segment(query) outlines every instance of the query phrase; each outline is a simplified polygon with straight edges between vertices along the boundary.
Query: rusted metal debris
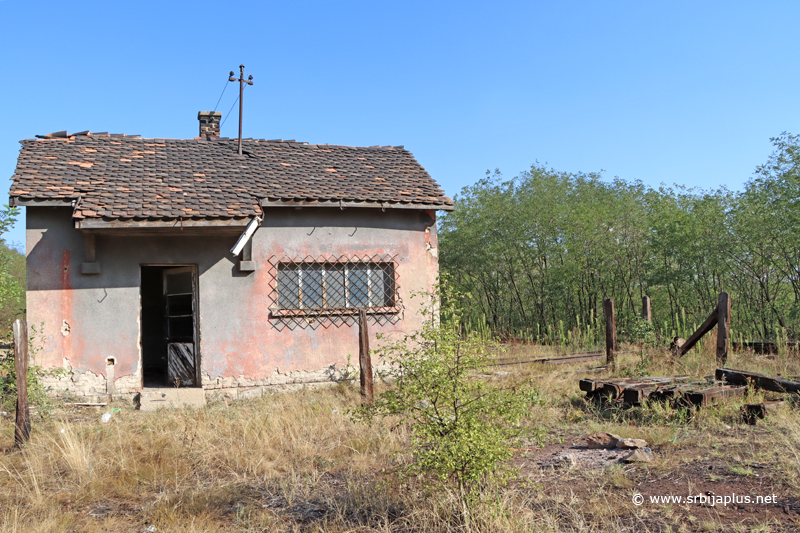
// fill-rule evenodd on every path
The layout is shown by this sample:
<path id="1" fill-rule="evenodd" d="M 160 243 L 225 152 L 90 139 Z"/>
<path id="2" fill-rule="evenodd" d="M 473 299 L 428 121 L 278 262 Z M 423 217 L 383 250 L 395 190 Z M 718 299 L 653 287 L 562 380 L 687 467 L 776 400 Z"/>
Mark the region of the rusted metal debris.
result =
<path id="1" fill-rule="evenodd" d="M 668 402 L 675 406 L 690 407 L 688 406 L 703 407 L 716 404 L 728 398 L 744 395 L 748 387 L 726 385 L 721 383 L 691 383 L 689 384 L 680 385 L 661 390 L 656 390 L 647 397 L 647 401 L 663 401 Z"/>
<path id="2" fill-rule="evenodd" d="M 751 386 L 764 390 L 782 393 L 800 393 L 800 383 L 784 379 L 780 377 L 772 377 L 757 373 L 739 370 L 718 368 L 715 374 L 716 379 L 724 381 L 731 384 Z"/>
<path id="3" fill-rule="evenodd" d="M 580 390 L 592 394 L 598 394 L 606 396 L 610 395 L 611 399 L 615 399 L 621 395 L 624 390 L 635 387 L 652 385 L 656 386 L 661 385 L 666 385 L 677 382 L 689 380 L 688 376 L 678 376 L 674 377 L 652 377 L 630 378 L 592 379 L 584 379 L 580 380 L 579 385 Z"/>
<path id="4" fill-rule="evenodd" d="M 688 401 L 689 404 L 699 407 L 703 407 L 719 403 L 726 399 L 743 395 L 746 391 L 748 387 L 724 385 L 717 385 L 699 390 L 689 390 L 682 392 L 681 399 Z"/>
<path id="5" fill-rule="evenodd" d="M 716 378 L 729 383 L 740 385 L 744 388 L 752 387 L 768 391 L 782 393 L 800 393 L 800 383 L 777 377 L 773 377 L 753 372 L 719 368 L 715 374 Z M 742 407 L 741 412 L 742 417 L 745 422 L 752 425 L 756 424 L 757 420 L 765 418 L 769 412 L 773 412 L 784 406 L 788 402 L 781 400 L 767 401 L 757 404 L 749 404 Z"/>
<path id="6" fill-rule="evenodd" d="M 727 399 L 744 395 L 750 387 L 781 393 L 800 393 L 800 383 L 784 379 L 746 371 L 718 368 L 715 374 L 716 381 L 712 382 L 710 377 L 704 382 L 691 382 L 689 376 L 625 378 L 591 379 L 580 379 L 579 388 L 586 393 L 587 400 L 608 403 L 613 403 L 626 407 L 636 406 L 648 402 L 661 402 L 668 403 L 676 407 L 703 407 L 719 403 Z M 772 401 L 758 404 L 747 405 L 742 408 L 742 416 L 750 425 L 786 403 L 782 401 Z"/>
<path id="7" fill-rule="evenodd" d="M 644 384 L 625 388 L 621 395 L 624 403 L 628 405 L 639 405 L 649 400 L 669 401 L 675 397 L 675 393 L 678 389 L 678 385 L 648 384 Z M 693 383 L 694 386 L 699 386 L 702 384 L 697 383 Z"/>
<path id="8" fill-rule="evenodd" d="M 690 391 L 701 390 L 705 387 L 708 387 L 708 383 L 693 382 L 656 389 L 642 398 L 640 403 L 646 401 L 650 401 L 666 403 L 670 403 L 674 405 L 686 405 L 692 403 L 687 400 L 683 402 L 683 396 Z"/>
<path id="9" fill-rule="evenodd" d="M 648 401 L 659 401 L 685 407 L 693 406 L 700 407 L 711 405 L 728 398 L 743 395 L 747 387 L 737 386 L 732 386 L 721 383 L 689 383 L 689 376 L 668 377 L 622 378 L 600 380 L 582 379 L 579 384 L 580 388 L 587 393 L 587 399 L 598 401 L 616 402 L 626 406 L 636 406 Z"/>
<path id="10" fill-rule="evenodd" d="M 786 401 L 778 400 L 776 401 L 768 401 L 757 404 L 750 404 L 742 406 L 741 411 L 743 420 L 748 424 L 755 425 L 758 419 L 764 419 L 768 413 L 776 411 L 785 405 Z"/>

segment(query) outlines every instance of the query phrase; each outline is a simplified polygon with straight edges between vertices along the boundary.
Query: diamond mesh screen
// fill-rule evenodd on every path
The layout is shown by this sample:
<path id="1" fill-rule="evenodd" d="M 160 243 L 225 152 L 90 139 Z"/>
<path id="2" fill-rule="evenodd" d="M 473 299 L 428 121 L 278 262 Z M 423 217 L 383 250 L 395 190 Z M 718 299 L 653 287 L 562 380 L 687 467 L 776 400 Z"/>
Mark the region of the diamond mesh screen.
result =
<path id="1" fill-rule="evenodd" d="M 275 257 L 271 259 L 274 290 L 272 304 L 270 308 L 273 325 L 279 329 L 301 327 L 336 326 L 355 323 L 359 309 L 366 309 L 371 323 L 394 323 L 401 318 L 402 307 L 397 290 L 396 256 L 345 257 L 325 258 L 282 259 Z"/>

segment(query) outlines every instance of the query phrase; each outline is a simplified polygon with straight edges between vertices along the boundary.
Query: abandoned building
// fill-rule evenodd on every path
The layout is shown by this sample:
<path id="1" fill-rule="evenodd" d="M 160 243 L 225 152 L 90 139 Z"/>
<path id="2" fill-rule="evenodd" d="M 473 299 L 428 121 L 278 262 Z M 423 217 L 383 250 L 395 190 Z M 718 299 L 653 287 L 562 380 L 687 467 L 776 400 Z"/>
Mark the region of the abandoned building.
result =
<path id="1" fill-rule="evenodd" d="M 413 156 L 401 146 L 354 147 L 310 144 L 292 141 L 243 139 L 243 155 L 238 155 L 237 140 L 219 137 L 220 112 L 199 112 L 200 138 L 165 139 L 92 132 L 51 134 L 23 141 L 10 192 L 10 205 L 26 206 L 27 316 L 34 342 L 41 342 L 36 364 L 67 369 L 66 377 L 47 381 L 49 385 L 81 396 L 132 395 L 152 387 L 178 386 L 239 397 L 290 384 L 335 380 L 350 357 L 358 358 L 358 311 L 366 308 L 373 347 L 378 333 L 393 338 L 420 328 L 424 298 L 409 298 L 414 293 L 430 292 L 438 275 L 436 210 L 452 210 L 453 203 Z"/>

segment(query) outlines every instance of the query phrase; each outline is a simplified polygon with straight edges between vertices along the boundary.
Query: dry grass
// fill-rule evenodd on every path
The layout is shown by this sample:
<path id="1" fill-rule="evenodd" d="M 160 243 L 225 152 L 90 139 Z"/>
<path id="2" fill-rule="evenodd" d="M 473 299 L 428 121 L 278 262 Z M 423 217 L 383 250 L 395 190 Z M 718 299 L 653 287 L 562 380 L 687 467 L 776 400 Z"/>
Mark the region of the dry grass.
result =
<path id="1" fill-rule="evenodd" d="M 308 498 L 324 473 L 346 472 L 351 478 L 389 465 L 403 438 L 402 430 L 390 432 L 355 425 L 346 417 L 346 410 L 356 404 L 356 395 L 347 386 L 329 390 L 265 396 L 261 399 L 229 406 L 221 402 L 199 410 L 166 410 L 146 414 L 126 408 L 115 414 L 108 424 L 99 423 L 101 412 L 60 412 L 55 418 L 35 426 L 30 443 L 22 452 L 8 453 L 0 461 L 0 483 L 4 488 L 1 522 L 5 531 L 35 523 L 43 530 L 86 529 L 84 514 L 109 514 L 95 508 L 105 506 L 158 525 L 159 531 L 183 531 L 189 520 L 202 530 L 226 513 L 242 517 L 238 501 L 254 488 L 263 492 L 273 488 L 291 505 L 295 498 Z M 7 423 L 1 435 L 6 442 L 13 442 L 12 428 Z M 61 510 L 78 512 L 63 516 Z"/>
<path id="2" fill-rule="evenodd" d="M 428 489 L 417 480 L 401 480 L 394 470 L 408 439 L 403 429 L 382 425 L 370 427 L 353 424 L 345 413 L 360 401 L 357 392 L 347 384 L 330 388 L 272 395 L 232 404 L 215 403 L 198 410 L 166 410 L 149 414 L 125 408 L 104 425 L 99 421 L 102 411 L 61 408 L 50 420 L 35 422 L 32 439 L 23 451 L 7 450 L 0 459 L 0 531 L 143 531 L 152 525 L 159 531 L 407 531 L 424 532 L 465 530 L 454 495 Z M 654 405 L 632 410 L 601 409 L 584 402 L 577 387 L 578 371 L 598 364 L 579 365 L 516 365 L 493 368 L 490 379 L 533 382 L 548 402 L 530 414 L 529 427 L 546 428 L 550 445 L 580 443 L 589 432 L 608 431 L 649 441 L 656 451 L 656 460 L 649 465 L 590 471 L 543 471 L 520 456 L 521 478 L 493 496 L 496 503 L 474 510 L 473 531 L 734 531 L 743 520 L 675 507 L 645 508 L 632 505 L 629 497 L 654 479 L 684 471 L 673 490 L 693 491 L 699 483 L 729 481 L 749 483 L 769 465 L 771 487 L 779 487 L 786 499 L 800 497 L 800 421 L 790 407 L 753 427 L 740 424 L 739 406 L 770 396 L 759 393 L 695 412 Z M 714 369 L 712 348 L 702 346 L 677 363 L 663 353 L 651 354 L 645 370 L 651 375 L 711 375 Z M 733 357 L 731 366 L 773 374 L 800 375 L 800 365 L 790 353 L 771 358 L 745 354 Z M 643 359 L 637 351 L 627 348 L 614 375 L 626 375 Z M 741 531 L 760 527 L 766 531 L 792 530 L 759 515 Z M 534 358 L 547 350 L 539 347 L 514 347 L 510 355 Z M 13 428 L 7 418 L 0 430 L 0 439 L 9 446 L 13 441 Z M 708 473 L 693 474 L 697 464 L 724 463 L 725 467 Z"/>

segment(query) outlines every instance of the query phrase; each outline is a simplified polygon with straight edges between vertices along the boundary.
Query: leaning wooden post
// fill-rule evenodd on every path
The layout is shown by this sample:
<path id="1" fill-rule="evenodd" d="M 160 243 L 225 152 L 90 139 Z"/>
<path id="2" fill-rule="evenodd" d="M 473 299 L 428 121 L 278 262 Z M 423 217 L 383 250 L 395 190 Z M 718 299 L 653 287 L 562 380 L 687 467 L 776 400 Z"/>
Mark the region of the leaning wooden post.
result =
<path id="1" fill-rule="evenodd" d="M 652 323 L 651 301 L 649 296 L 642 296 L 642 304 L 643 308 L 642 313 L 642 318 L 649 323 Z"/>
<path id="2" fill-rule="evenodd" d="M 25 320 L 17 319 L 13 325 L 15 368 L 16 376 L 17 398 L 16 410 L 15 443 L 15 447 L 21 447 L 29 440 L 31 427 L 28 403 L 27 386 L 28 354 L 28 347 L 27 324 Z"/>
<path id="3" fill-rule="evenodd" d="M 370 353 L 369 352 L 369 337 L 366 311 L 362 308 L 359 312 L 359 352 L 360 374 L 360 388 L 363 403 L 369 404 L 373 404 L 373 377 Z"/>
<path id="4" fill-rule="evenodd" d="M 605 317 L 606 335 L 606 365 L 613 365 L 615 362 L 615 358 L 617 347 L 616 334 L 615 317 L 614 304 L 612 299 L 606 299 L 603 304 Z"/>
<path id="5" fill-rule="evenodd" d="M 717 333 L 717 347 L 716 356 L 718 366 L 724 366 L 727 361 L 729 348 L 731 304 L 730 295 L 726 292 L 721 292 L 719 296 Z"/>
<path id="6" fill-rule="evenodd" d="M 719 306 L 716 307 L 702 325 L 691 335 L 679 349 L 678 354 L 681 357 L 687 353 L 703 336 L 711 331 L 719 322 L 719 311 L 718 313 Z"/>

